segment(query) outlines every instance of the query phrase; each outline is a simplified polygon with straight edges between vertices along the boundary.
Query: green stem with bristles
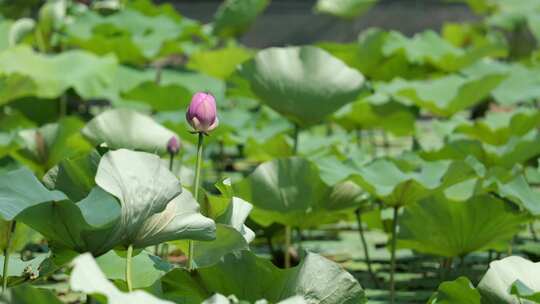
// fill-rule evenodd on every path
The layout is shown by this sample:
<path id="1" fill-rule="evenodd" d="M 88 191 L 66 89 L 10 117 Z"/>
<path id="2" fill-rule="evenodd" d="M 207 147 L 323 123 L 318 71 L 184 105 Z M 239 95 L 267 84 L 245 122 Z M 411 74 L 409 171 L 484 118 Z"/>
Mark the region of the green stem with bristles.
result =
<path id="1" fill-rule="evenodd" d="M 198 203 L 198 198 L 200 183 L 200 173 L 202 165 L 203 151 L 204 135 L 201 131 L 198 134 L 198 141 L 196 161 L 195 174 L 193 187 L 194 191 L 193 196 L 194 194 L 194 198 Z M 188 258 L 187 267 L 189 271 L 193 271 L 193 260 L 194 250 L 193 241 L 189 239 L 188 244 Z"/>
<path id="2" fill-rule="evenodd" d="M 125 277 L 129 293 L 130 292 L 133 290 L 132 285 L 132 268 L 131 264 L 132 264 L 133 245 L 129 245 L 128 250 L 127 248 L 126 262 Z"/>
<path id="3" fill-rule="evenodd" d="M 8 272 L 9 264 L 10 252 L 10 248 L 12 243 L 13 235 L 15 231 L 16 226 L 16 222 L 14 221 L 10 221 L 8 225 L 6 241 L 6 246 L 4 250 L 4 259 L 3 268 L 2 281 L 2 293 L 3 293 L 7 290 L 8 280 Z"/>

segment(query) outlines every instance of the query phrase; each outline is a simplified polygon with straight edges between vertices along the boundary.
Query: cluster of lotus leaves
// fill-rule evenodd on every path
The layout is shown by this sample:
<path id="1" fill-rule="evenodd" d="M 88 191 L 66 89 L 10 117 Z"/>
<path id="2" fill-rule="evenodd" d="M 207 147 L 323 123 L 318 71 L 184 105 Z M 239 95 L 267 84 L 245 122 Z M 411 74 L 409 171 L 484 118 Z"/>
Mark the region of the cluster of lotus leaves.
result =
<path id="1" fill-rule="evenodd" d="M 47 173 L 44 179 L 47 189 L 26 169 L 19 169 L 8 173 L 0 177 L 10 182 L 2 183 L 2 207 L 0 211 L 3 219 L 22 221 L 45 236 L 53 246 L 100 255 L 116 247 L 132 245 L 136 248 L 141 248 L 167 241 L 180 239 L 211 240 L 215 238 L 215 221 L 200 215 L 198 204 L 187 190 L 182 189 L 180 182 L 168 169 L 158 156 L 147 153 L 121 149 L 108 152 L 101 157 L 95 152 L 73 159 L 66 159 Z"/>
<path id="2" fill-rule="evenodd" d="M 324 182 L 316 165 L 307 159 L 296 157 L 271 160 L 258 166 L 251 175 L 240 181 L 232 184 L 235 196 L 253 203 L 254 208 L 250 216 L 253 220 L 265 226 L 275 223 L 290 225 L 294 223 L 295 227 L 307 228 L 341 219 L 348 214 L 365 199 L 363 191 L 355 183 L 348 181 L 340 182 L 334 185 L 329 185 Z"/>

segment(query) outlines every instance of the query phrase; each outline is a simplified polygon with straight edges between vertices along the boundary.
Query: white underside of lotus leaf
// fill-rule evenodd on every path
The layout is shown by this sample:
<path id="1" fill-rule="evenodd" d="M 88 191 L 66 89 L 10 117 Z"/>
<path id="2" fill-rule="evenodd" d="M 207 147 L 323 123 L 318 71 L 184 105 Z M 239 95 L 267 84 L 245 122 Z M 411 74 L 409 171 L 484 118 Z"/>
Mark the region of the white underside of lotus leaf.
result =
<path id="1" fill-rule="evenodd" d="M 215 230 L 215 223 L 210 219 L 203 216 L 199 213 L 199 206 L 188 191 L 182 192 L 182 188 L 178 179 L 168 170 L 159 157 L 153 154 L 120 149 L 106 153 L 101 159 L 95 178 L 97 184 L 106 191 L 118 198 L 122 208 L 120 220 L 105 247 L 110 247 L 114 244 L 128 245 L 132 244 L 136 247 L 145 247 L 165 241 L 183 239 L 210 240 L 214 238 Z"/>
<path id="2" fill-rule="evenodd" d="M 487 300 L 491 303 L 510 303 L 514 304 L 527 303 L 533 303 L 526 300 L 520 300 L 509 292 L 511 287 L 517 279 L 522 282 L 528 287 L 535 292 L 540 292 L 540 263 L 535 263 L 518 256 L 511 256 L 500 260 L 491 262 L 487 272 L 479 283 L 478 287 L 483 299 Z"/>

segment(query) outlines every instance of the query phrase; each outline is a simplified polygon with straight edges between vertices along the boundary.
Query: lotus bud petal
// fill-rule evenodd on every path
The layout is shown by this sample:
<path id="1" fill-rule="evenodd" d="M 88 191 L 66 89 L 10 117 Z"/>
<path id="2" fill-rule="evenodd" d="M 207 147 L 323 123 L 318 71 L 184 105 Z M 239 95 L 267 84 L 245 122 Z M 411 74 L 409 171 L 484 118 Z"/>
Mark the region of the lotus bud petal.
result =
<path id="1" fill-rule="evenodd" d="M 188 122 L 193 128 L 197 132 L 207 133 L 211 131 L 217 127 L 219 123 L 218 119 L 217 114 L 216 104 L 214 96 L 208 93 L 199 92 L 195 94 L 192 98 L 191 102 L 186 113 L 186 118 Z"/>
<path id="2" fill-rule="evenodd" d="M 170 138 L 167 144 L 167 150 L 169 154 L 175 155 L 179 152 L 180 148 L 180 143 L 177 137 L 175 136 L 174 136 Z"/>

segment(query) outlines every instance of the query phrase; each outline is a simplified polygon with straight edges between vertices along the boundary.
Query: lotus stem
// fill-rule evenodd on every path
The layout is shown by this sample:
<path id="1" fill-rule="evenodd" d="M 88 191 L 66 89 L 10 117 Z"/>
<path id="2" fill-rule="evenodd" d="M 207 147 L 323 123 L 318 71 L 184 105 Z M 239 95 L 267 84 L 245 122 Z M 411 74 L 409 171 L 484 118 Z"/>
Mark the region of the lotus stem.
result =
<path id="1" fill-rule="evenodd" d="M 529 223 L 529 229 L 532 237 L 534 241 L 538 241 L 538 239 L 535 229 L 534 224 L 534 220 Z"/>
<path id="2" fill-rule="evenodd" d="M 287 225 L 286 227 L 285 225 L 285 238 L 284 259 L 284 267 L 288 269 L 291 265 L 291 258 L 289 250 L 291 245 L 291 227 Z M 294 127 L 293 138 L 293 155 L 297 155 L 298 151 L 298 147 L 299 137 L 300 127 L 296 123 Z"/>
<path id="3" fill-rule="evenodd" d="M 7 290 L 8 280 L 8 272 L 9 264 L 10 252 L 10 248 L 12 244 L 13 235 L 15 231 L 16 227 L 16 222 L 14 221 L 10 221 L 9 224 L 7 231 L 6 244 L 6 246 L 4 250 L 4 261 L 3 265 L 2 284 L 2 293 L 3 293 Z"/>
<path id="4" fill-rule="evenodd" d="M 296 156 L 298 152 L 298 148 L 299 136 L 300 128 L 296 123 L 294 127 L 293 140 L 293 155 L 295 155 Z"/>
<path id="5" fill-rule="evenodd" d="M 203 152 L 204 135 L 201 131 L 198 134 L 198 141 L 196 161 L 195 174 L 193 186 L 194 191 L 193 196 L 194 194 L 194 198 L 198 203 L 198 198 L 200 182 L 200 173 L 202 164 Z M 188 244 L 188 260 L 187 265 L 188 271 L 193 271 L 193 260 L 194 250 L 193 241 L 189 239 Z M 202 210 L 205 211 L 207 210 Z"/>
<path id="6" fill-rule="evenodd" d="M 291 245 L 291 226 L 287 225 L 285 228 L 285 240 L 284 259 L 284 267 L 286 268 L 290 268 L 291 266 L 291 258 L 289 249 Z"/>
<path id="7" fill-rule="evenodd" d="M 388 135 L 386 131 L 384 131 L 382 132 L 383 138 L 383 148 L 384 146 L 386 156 L 389 156 L 390 154 L 390 141 Z"/>
<path id="8" fill-rule="evenodd" d="M 128 291 L 130 292 L 133 290 L 132 285 L 132 265 L 131 267 L 133 250 L 133 245 L 129 245 L 127 250 L 126 261 L 126 265 L 125 278 L 127 283 Z"/>
<path id="9" fill-rule="evenodd" d="M 360 129 L 356 129 L 355 133 L 356 137 L 356 141 L 358 148 L 361 148 L 362 146 L 362 130 Z"/>
<path id="10" fill-rule="evenodd" d="M 362 242 L 365 260 L 368 268 L 368 271 L 373 282 L 376 287 L 379 288 L 379 283 L 372 269 L 371 259 L 370 259 L 367 242 L 365 236 L 364 230 L 362 224 L 361 213 L 360 209 L 356 209 L 355 212 L 357 221 L 358 229 L 360 236 Z"/>
<path id="11" fill-rule="evenodd" d="M 397 233 L 398 219 L 398 215 L 399 207 L 395 206 L 393 210 L 393 224 L 392 228 L 391 251 L 391 258 L 390 281 L 390 303 L 393 304 L 395 303 L 395 281 L 394 277 L 396 265 L 396 249 Z"/>
<path id="12" fill-rule="evenodd" d="M 68 103 L 66 94 L 64 94 L 60 96 L 59 103 L 59 116 L 61 117 L 65 117 L 67 114 Z"/>

